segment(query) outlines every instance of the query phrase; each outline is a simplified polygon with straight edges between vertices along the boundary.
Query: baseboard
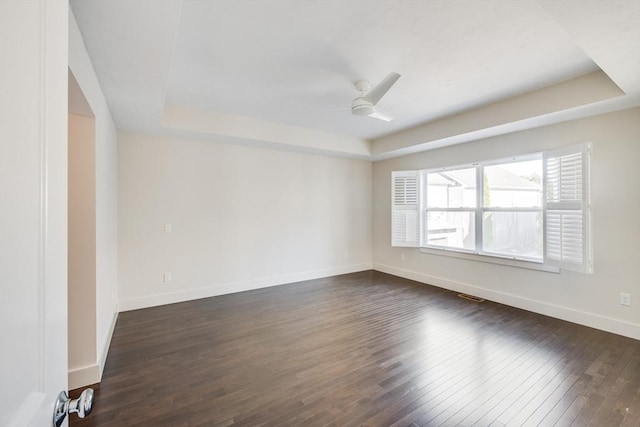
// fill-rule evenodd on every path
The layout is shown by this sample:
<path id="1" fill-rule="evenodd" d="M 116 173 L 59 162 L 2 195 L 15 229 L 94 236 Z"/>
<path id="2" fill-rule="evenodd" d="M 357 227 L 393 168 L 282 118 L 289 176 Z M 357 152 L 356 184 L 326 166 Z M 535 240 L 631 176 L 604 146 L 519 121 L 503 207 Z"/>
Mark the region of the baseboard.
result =
<path id="1" fill-rule="evenodd" d="M 104 368 L 119 311 L 118 310 L 118 305 L 116 304 L 114 308 L 114 311 L 111 323 L 109 329 L 100 346 L 97 363 L 79 368 L 71 369 L 68 372 L 68 386 L 69 390 L 87 386 L 98 383 L 101 381 Z"/>
<path id="2" fill-rule="evenodd" d="M 112 320 L 108 331 L 106 336 L 105 336 L 100 348 L 98 357 L 99 369 L 99 381 L 101 381 L 102 376 L 111 342 L 118 316 L 119 311 L 117 303 L 114 308 Z"/>
<path id="3" fill-rule="evenodd" d="M 180 302 L 245 291 L 296 282 L 317 279 L 336 275 L 345 274 L 368 270 L 373 268 L 371 263 L 363 263 L 320 270 L 303 272 L 287 275 L 263 278 L 247 281 L 223 283 L 208 287 L 176 291 L 176 292 L 158 294 L 141 297 L 124 299 L 120 300 L 119 304 L 121 312 L 144 308 Z"/>
<path id="4" fill-rule="evenodd" d="M 70 391 L 77 388 L 83 387 L 100 382 L 101 376 L 101 367 L 97 364 L 87 366 L 83 367 L 69 370 L 68 375 L 68 387 Z"/>
<path id="5" fill-rule="evenodd" d="M 382 272 L 427 284 L 446 289 L 477 296 L 496 302 L 579 324 L 636 339 L 640 339 L 640 324 L 625 321 L 596 314 L 582 311 L 538 300 L 531 299 L 508 293 L 501 292 L 473 285 L 444 278 L 382 264 L 374 263 L 373 269 Z"/>

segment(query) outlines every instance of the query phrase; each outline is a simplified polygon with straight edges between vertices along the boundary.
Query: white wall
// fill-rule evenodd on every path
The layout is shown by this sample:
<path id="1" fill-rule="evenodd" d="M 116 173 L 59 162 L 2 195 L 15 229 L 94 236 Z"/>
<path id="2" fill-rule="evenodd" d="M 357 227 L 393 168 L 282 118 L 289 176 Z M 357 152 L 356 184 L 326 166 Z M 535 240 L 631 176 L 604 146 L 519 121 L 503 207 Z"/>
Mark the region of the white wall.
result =
<path id="1" fill-rule="evenodd" d="M 84 44 L 82 37 L 72 13 L 70 11 L 69 24 L 69 67 L 76 79 L 95 117 L 95 153 L 96 185 L 95 189 L 96 217 L 96 346 L 97 360 L 91 365 L 77 371 L 70 372 L 70 388 L 77 387 L 100 380 L 118 311 L 117 292 L 118 269 L 117 262 L 117 238 L 118 232 L 117 215 L 117 132 L 109 110 Z"/>
<path id="2" fill-rule="evenodd" d="M 68 128 L 68 355 L 69 371 L 79 371 L 86 367 L 95 365 L 97 360 L 96 331 L 96 238 L 95 137 L 94 118 L 69 113 Z"/>
<path id="3" fill-rule="evenodd" d="M 373 243 L 374 268 L 383 271 L 450 289 L 477 295 L 496 301 L 640 339 L 640 193 L 640 109 L 636 108 L 608 114 L 501 136 L 378 162 L 373 165 Z M 566 145 L 589 141 L 593 143 L 592 170 L 592 217 L 594 249 L 594 275 L 586 275 L 566 271 L 556 274 L 421 253 L 414 248 L 392 248 L 390 244 L 390 190 L 391 171 L 458 165 L 544 150 Z M 619 292 L 631 293 L 633 306 L 619 305 Z M 407 261 L 400 261 L 403 253 Z"/>
<path id="4" fill-rule="evenodd" d="M 119 296 L 121 310 L 132 309 L 367 269 L 371 269 L 371 162 L 216 143 L 201 140 L 125 133 L 120 135 L 118 151 L 119 189 Z M 163 283 L 163 272 L 172 272 L 173 282 Z M 172 223 L 172 233 L 164 233 L 164 223 Z"/>

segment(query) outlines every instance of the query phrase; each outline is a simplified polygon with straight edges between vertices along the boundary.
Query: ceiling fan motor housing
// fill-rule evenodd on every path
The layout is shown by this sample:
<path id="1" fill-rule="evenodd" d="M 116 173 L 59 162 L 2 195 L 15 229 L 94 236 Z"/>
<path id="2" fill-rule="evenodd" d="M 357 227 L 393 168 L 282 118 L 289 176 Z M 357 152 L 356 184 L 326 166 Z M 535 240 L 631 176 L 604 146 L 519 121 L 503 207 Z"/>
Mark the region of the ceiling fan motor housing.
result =
<path id="1" fill-rule="evenodd" d="M 375 109 L 373 105 L 368 101 L 367 101 L 362 98 L 357 98 L 353 101 L 351 109 L 353 115 L 360 115 L 367 116 L 374 113 Z"/>

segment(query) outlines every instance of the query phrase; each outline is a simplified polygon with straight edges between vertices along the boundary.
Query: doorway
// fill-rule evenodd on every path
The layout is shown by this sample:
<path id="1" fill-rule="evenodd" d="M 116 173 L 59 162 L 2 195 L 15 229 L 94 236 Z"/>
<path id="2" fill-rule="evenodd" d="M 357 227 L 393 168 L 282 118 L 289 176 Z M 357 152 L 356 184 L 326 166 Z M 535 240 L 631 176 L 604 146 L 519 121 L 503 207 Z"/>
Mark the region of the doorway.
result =
<path id="1" fill-rule="evenodd" d="M 96 282 L 96 159 L 95 116 L 73 73 L 69 70 L 68 160 L 68 372 L 69 390 L 99 382 L 101 373 L 98 361 L 97 339 Z"/>

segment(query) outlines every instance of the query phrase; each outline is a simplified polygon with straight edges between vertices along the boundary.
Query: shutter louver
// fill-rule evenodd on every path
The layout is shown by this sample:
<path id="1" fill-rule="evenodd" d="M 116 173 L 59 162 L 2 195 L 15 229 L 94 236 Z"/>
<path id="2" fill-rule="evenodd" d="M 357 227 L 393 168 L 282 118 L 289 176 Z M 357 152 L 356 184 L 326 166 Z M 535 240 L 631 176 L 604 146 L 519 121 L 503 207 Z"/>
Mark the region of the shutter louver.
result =
<path id="1" fill-rule="evenodd" d="M 562 211 L 554 210 L 547 213 L 547 256 L 552 259 L 578 264 L 582 263 L 584 255 L 584 241 L 583 234 L 584 222 L 581 213 L 575 213 L 575 211 Z"/>
<path id="2" fill-rule="evenodd" d="M 399 172 L 392 172 L 392 246 L 409 247 L 415 247 L 419 246 L 419 177 L 417 171 L 403 171 Z"/>
<path id="3" fill-rule="evenodd" d="M 545 208 L 546 212 L 545 233 L 545 263 L 566 269 L 588 273 L 592 273 L 592 265 L 589 226 L 589 194 L 588 190 L 589 166 L 589 144 L 582 144 L 545 153 L 544 169 L 545 181 Z"/>

